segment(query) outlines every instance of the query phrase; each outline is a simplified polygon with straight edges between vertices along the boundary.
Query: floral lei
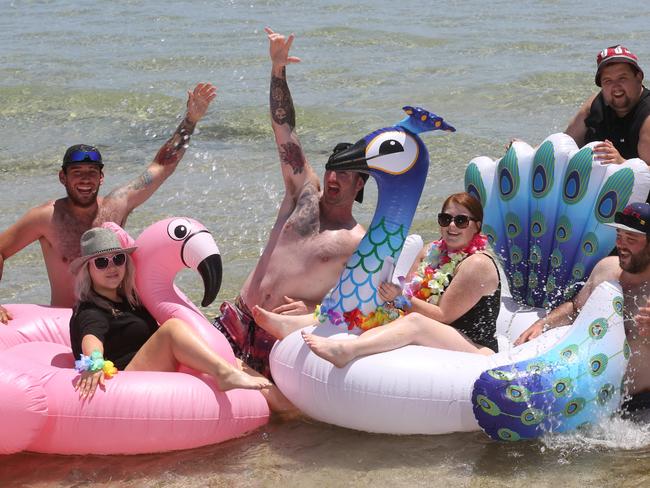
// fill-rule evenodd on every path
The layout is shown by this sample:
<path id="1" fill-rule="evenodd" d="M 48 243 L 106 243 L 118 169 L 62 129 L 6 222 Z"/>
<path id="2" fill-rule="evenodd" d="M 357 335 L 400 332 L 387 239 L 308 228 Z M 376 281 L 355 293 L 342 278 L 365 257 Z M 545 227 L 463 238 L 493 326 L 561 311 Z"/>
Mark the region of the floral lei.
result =
<path id="1" fill-rule="evenodd" d="M 333 299 L 328 296 L 323 300 L 322 304 L 317 306 L 314 315 L 321 323 L 328 320 L 333 324 L 338 326 L 344 323 L 348 324 L 348 331 L 356 327 L 365 331 L 392 321 L 403 315 L 404 311 L 398 309 L 387 305 L 383 306 L 379 306 L 372 312 L 367 315 L 363 314 L 359 308 L 343 313 L 334 310 L 335 303 Z"/>
<path id="2" fill-rule="evenodd" d="M 334 310 L 335 304 L 334 300 L 329 296 L 324 299 L 321 305 L 317 306 L 314 315 L 321 323 L 328 320 L 333 324 L 338 326 L 344 323 L 348 324 L 348 330 L 358 327 L 364 331 L 391 322 L 406 313 L 400 308 L 407 308 L 406 304 L 411 305 L 407 297 L 415 297 L 436 305 L 450 282 L 459 263 L 468 256 L 486 249 L 488 241 L 487 236 L 477 233 L 464 249 L 449 254 L 445 241 L 439 240 L 433 242 L 427 255 L 419 267 L 416 275 L 406 287 L 403 295 L 397 297 L 394 301 L 395 306 L 387 305 L 379 306 L 376 310 L 367 315 L 363 314 L 358 308 L 342 313 Z"/>
<path id="3" fill-rule="evenodd" d="M 461 250 L 449 253 L 446 243 L 442 240 L 434 241 L 418 269 L 417 274 L 406 287 L 403 295 L 418 298 L 432 304 L 437 305 L 442 295 L 448 286 L 459 264 L 468 256 L 487 249 L 488 238 L 482 234 L 476 234 L 467 246 Z"/>

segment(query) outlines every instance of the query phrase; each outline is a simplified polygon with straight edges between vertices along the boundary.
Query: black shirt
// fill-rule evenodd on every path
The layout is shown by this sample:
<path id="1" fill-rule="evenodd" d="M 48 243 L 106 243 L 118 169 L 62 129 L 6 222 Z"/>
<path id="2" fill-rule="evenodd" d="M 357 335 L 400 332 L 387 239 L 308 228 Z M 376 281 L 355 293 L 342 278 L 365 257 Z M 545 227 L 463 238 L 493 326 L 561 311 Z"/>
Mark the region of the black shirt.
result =
<path id="1" fill-rule="evenodd" d="M 70 335 L 72 348 L 75 359 L 79 359 L 82 352 L 81 345 L 83 337 L 88 334 L 96 336 L 104 345 L 104 358 L 112 361 L 119 370 L 123 370 L 146 341 L 154 334 L 158 327 L 155 320 L 144 307 L 140 306 L 134 308 L 126 301 L 120 303 L 108 301 L 112 307 L 110 311 L 90 302 L 83 302 L 78 305 L 70 321 Z"/>
<path id="2" fill-rule="evenodd" d="M 650 90 L 644 87 L 638 104 L 627 114 L 623 117 L 618 117 L 615 111 L 605 103 L 602 92 L 599 93 L 592 103 L 589 114 L 585 121 L 587 129 L 585 143 L 596 141 L 610 140 L 623 158 L 628 159 L 639 157 L 638 150 L 639 135 L 641 127 L 650 113 Z"/>

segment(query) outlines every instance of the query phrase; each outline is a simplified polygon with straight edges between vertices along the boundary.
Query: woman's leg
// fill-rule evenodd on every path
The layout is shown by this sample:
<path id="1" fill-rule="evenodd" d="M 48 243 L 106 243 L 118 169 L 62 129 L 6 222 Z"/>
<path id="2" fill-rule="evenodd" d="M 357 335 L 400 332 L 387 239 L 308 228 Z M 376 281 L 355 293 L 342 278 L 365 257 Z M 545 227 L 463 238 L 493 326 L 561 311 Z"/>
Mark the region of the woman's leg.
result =
<path id="1" fill-rule="evenodd" d="M 142 346 L 128 365 L 126 370 L 143 371 L 176 371 L 179 363 L 214 377 L 220 390 L 225 391 L 236 388 L 253 389 L 268 388 L 271 384 L 268 379 L 250 376 L 227 362 L 212 350 L 193 329 L 180 319 L 169 319 L 159 327 L 158 331 Z"/>
<path id="2" fill-rule="evenodd" d="M 316 320 L 312 314 L 298 315 L 286 315 L 274 313 L 266 310 L 258 306 L 254 306 L 252 310 L 253 318 L 258 325 L 279 340 L 281 340 L 288 335 L 293 332 L 316 323 Z"/>
<path id="3" fill-rule="evenodd" d="M 321 337 L 303 332 L 304 340 L 314 353 L 341 368 L 357 357 L 388 351 L 412 344 L 464 352 L 468 352 L 488 355 L 493 353 L 490 349 L 476 345 L 451 326 L 439 322 L 417 313 L 412 313 L 398 319 L 390 324 L 372 329 L 364 333 L 357 340 L 335 340 Z"/>

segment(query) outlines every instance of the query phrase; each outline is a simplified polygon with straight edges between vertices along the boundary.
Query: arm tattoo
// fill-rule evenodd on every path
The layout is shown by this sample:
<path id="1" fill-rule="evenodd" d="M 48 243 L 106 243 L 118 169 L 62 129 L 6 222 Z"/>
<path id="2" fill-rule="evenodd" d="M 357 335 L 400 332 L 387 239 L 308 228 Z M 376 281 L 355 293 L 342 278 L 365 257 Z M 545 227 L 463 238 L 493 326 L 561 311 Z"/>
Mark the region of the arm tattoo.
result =
<path id="1" fill-rule="evenodd" d="M 272 118 L 274 122 L 280 125 L 284 124 L 288 124 L 292 130 L 295 128 L 295 112 L 290 92 L 286 80 L 286 71 L 284 67 L 282 73 L 282 77 L 271 76 L 270 95 L 270 105 Z"/>
<path id="2" fill-rule="evenodd" d="M 155 159 L 160 165 L 164 166 L 176 164 L 180 161 L 184 151 L 189 145 L 190 138 L 195 128 L 195 124 L 191 122 L 185 117 L 180 124 L 172 136 L 162 147 L 158 152 Z"/>
<path id="3" fill-rule="evenodd" d="M 284 144 L 280 144 L 279 151 L 281 162 L 284 164 L 288 164 L 292 169 L 294 175 L 302 173 L 304 169 L 305 163 L 304 155 L 300 146 L 293 142 L 288 142 Z"/>
<path id="4" fill-rule="evenodd" d="M 141 176 L 136 180 L 129 185 L 129 190 L 137 191 L 145 188 L 151 184 L 153 180 L 151 173 L 146 169 Z"/>

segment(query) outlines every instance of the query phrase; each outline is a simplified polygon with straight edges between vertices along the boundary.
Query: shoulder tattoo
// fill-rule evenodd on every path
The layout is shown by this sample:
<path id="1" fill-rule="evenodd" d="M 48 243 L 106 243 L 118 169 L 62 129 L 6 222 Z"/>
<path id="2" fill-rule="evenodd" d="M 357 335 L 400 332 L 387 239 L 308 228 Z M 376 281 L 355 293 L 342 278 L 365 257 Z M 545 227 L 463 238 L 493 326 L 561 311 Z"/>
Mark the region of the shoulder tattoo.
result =
<path id="1" fill-rule="evenodd" d="M 313 184 L 307 183 L 297 201 L 296 208 L 290 220 L 292 226 L 299 235 L 303 237 L 319 233 L 320 223 L 320 216 L 318 191 Z"/>

